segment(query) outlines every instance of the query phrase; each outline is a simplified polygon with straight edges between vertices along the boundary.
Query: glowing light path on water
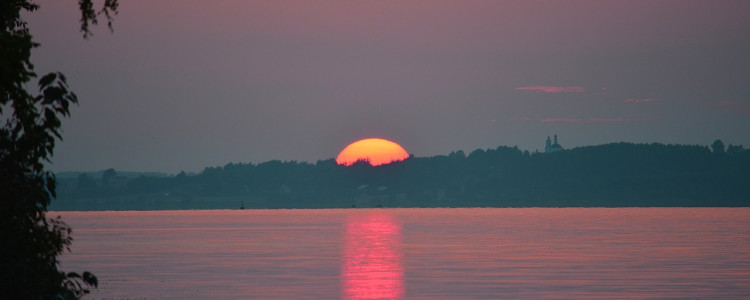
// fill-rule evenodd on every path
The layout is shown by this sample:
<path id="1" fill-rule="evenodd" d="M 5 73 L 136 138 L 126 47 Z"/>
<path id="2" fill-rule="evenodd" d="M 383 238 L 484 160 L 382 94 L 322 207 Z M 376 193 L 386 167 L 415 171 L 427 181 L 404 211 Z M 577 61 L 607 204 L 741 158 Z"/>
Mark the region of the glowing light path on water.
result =
<path id="1" fill-rule="evenodd" d="M 390 215 L 355 215 L 350 217 L 347 223 L 345 241 L 344 264 L 342 268 L 343 286 L 342 290 L 344 299 L 398 299 L 404 296 L 403 269 L 401 262 L 401 255 L 398 248 L 400 241 L 400 225 L 394 222 Z"/>

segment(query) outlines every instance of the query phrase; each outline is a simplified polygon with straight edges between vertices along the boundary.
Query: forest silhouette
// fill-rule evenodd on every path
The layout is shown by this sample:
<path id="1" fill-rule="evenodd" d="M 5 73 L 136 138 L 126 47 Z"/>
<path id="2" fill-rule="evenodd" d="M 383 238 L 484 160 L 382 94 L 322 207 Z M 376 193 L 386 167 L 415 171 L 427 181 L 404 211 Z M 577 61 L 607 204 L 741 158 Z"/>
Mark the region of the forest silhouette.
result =
<path id="1" fill-rule="evenodd" d="M 466 154 L 462 151 L 430 157 L 411 157 L 403 161 L 374 167 L 364 160 L 347 167 L 339 165 L 332 159 L 312 163 L 274 160 L 258 164 L 231 163 L 216 167 L 208 167 L 198 174 L 181 173 L 174 176 L 141 175 L 129 178 L 112 169 L 96 174 L 81 173 L 77 176 L 59 180 L 58 197 L 52 207 L 59 210 L 141 210 L 164 209 L 235 209 L 243 205 L 248 208 L 338 208 L 361 207 L 547 207 L 750 206 L 750 152 L 739 146 L 726 147 L 718 140 L 710 146 L 618 143 L 583 147 L 551 153 L 530 153 L 514 147 L 499 146 L 493 149 L 478 149 Z"/>

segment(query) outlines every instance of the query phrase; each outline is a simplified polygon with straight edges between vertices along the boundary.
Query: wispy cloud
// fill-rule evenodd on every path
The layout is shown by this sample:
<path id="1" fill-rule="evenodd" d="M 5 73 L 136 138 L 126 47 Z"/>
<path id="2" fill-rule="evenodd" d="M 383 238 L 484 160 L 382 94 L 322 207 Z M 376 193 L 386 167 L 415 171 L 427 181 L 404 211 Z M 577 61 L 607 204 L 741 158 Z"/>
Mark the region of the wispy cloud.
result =
<path id="1" fill-rule="evenodd" d="M 586 91 L 584 87 L 576 86 L 567 86 L 563 87 L 557 86 L 526 86 L 522 87 L 515 87 L 514 90 L 529 91 L 547 93 L 583 93 Z"/>
<path id="2" fill-rule="evenodd" d="M 508 120 L 514 122 L 517 121 L 532 121 L 532 119 L 528 117 L 513 117 L 515 118 L 511 118 Z"/>
<path id="3" fill-rule="evenodd" d="M 598 96 L 603 96 L 608 95 L 608 87 L 600 87 L 599 91 L 592 94 Z"/>
<path id="4" fill-rule="evenodd" d="M 630 98 L 623 101 L 626 103 L 636 103 L 636 104 L 640 103 L 644 103 L 657 102 L 662 100 L 658 98 Z"/>
<path id="5" fill-rule="evenodd" d="M 541 119 L 540 122 L 545 123 L 561 122 L 564 123 L 579 123 L 583 122 L 583 119 L 567 118 L 543 118 L 545 119 Z"/>
<path id="6" fill-rule="evenodd" d="M 636 118 L 629 118 L 620 117 L 616 118 L 590 118 L 585 122 L 590 123 L 616 123 L 633 122 L 644 121 L 644 119 Z"/>

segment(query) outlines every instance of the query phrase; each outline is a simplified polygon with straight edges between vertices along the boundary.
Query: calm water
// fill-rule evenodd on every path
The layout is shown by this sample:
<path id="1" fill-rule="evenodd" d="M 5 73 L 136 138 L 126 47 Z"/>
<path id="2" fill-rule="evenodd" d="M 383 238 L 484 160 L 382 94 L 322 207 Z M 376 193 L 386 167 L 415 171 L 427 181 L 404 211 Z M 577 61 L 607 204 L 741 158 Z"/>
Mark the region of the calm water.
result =
<path id="1" fill-rule="evenodd" d="M 90 270 L 99 277 L 100 287 L 88 299 L 391 299 L 489 299 L 506 298 L 550 299 L 655 298 L 704 299 L 750 299 L 750 208 L 523 208 L 519 209 L 357 209 L 335 210 L 241 210 L 118 212 L 58 212 L 74 229 L 73 252 L 63 257 L 64 269 L 70 271 Z"/>

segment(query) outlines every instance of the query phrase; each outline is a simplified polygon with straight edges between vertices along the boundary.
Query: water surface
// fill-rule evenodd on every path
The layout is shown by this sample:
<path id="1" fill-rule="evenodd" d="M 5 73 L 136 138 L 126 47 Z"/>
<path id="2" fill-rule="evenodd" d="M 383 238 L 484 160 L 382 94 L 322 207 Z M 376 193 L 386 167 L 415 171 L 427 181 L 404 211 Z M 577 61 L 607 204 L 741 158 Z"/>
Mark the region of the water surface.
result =
<path id="1" fill-rule="evenodd" d="M 546 299 L 574 298 L 579 299 L 625 298 L 636 299 L 737 299 L 750 297 L 750 208 L 497 208 L 439 209 L 226 210 L 95 212 L 52 212 L 51 216 L 59 214 L 74 228 L 73 252 L 63 256 L 64 269 L 68 271 L 92 270 L 99 278 L 100 286 L 88 299 L 382 299 L 486 299 L 509 298 Z"/>

